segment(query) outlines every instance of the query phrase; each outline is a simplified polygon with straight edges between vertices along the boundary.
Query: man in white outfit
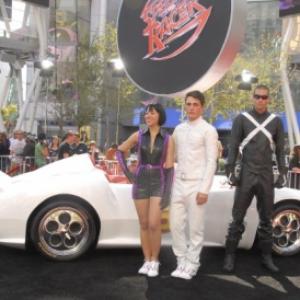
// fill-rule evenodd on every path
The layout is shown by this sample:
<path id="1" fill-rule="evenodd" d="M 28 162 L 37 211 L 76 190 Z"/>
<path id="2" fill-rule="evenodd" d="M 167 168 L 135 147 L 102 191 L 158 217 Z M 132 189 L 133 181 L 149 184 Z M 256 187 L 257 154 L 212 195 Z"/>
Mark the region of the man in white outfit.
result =
<path id="1" fill-rule="evenodd" d="M 177 267 L 171 274 L 171 276 L 189 280 L 196 275 L 200 265 L 200 253 L 203 247 L 204 235 L 204 225 L 205 207 L 208 200 L 208 193 L 212 184 L 214 174 L 216 170 L 218 151 L 218 135 L 214 127 L 207 123 L 202 117 L 205 102 L 204 95 L 198 91 L 188 92 L 185 98 L 185 110 L 187 117 L 187 121 L 177 126 L 174 131 L 173 136 L 175 147 L 175 155 L 177 163 L 171 201 L 170 216 L 170 225 L 173 243 L 172 244 L 173 251 L 177 259 Z"/>

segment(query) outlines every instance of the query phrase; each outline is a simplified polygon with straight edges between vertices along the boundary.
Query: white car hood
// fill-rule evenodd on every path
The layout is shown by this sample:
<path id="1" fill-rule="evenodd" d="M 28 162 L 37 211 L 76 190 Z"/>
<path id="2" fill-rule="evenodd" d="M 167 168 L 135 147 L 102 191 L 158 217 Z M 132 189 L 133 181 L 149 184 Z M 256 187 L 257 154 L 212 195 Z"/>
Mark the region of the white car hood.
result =
<path id="1" fill-rule="evenodd" d="M 0 175 L 0 188 L 1 190 L 5 189 L 8 185 L 23 181 L 31 181 L 31 180 L 49 177 L 65 175 L 69 174 L 84 173 L 89 172 L 95 170 L 95 167 L 90 159 L 88 154 L 80 154 L 51 163 L 34 171 L 23 174 L 13 177 L 11 177 L 1 172 Z"/>
<path id="2" fill-rule="evenodd" d="M 0 171 L 0 188 L 3 187 L 4 187 L 8 184 L 10 184 L 10 183 L 12 179 L 13 178 L 4 173 Z"/>

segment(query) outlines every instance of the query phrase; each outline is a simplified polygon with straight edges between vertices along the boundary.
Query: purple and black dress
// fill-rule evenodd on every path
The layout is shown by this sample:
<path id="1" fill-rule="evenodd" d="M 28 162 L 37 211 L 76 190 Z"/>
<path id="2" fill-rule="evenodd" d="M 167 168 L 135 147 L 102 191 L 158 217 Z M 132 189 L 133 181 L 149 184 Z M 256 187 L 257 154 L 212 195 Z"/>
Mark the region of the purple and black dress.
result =
<path id="1" fill-rule="evenodd" d="M 144 199 L 152 197 L 162 197 L 164 189 L 165 180 L 163 170 L 163 163 L 165 162 L 169 135 L 161 129 L 157 135 L 155 139 L 152 152 L 150 148 L 151 141 L 149 129 L 139 130 L 138 153 L 138 165 L 137 170 L 135 176 L 135 181 L 133 185 L 133 194 L 132 192 L 133 199 Z"/>
<path id="2" fill-rule="evenodd" d="M 138 143 L 137 147 L 138 149 L 138 166 L 135 174 L 130 173 L 124 161 L 124 157 L 121 151 L 117 151 L 117 157 L 125 174 L 133 183 L 133 188 L 132 195 L 134 200 L 143 199 L 147 199 L 151 197 L 158 197 L 162 198 L 161 206 L 166 207 L 170 199 L 171 188 L 173 179 L 173 168 L 165 169 L 163 165 L 166 159 L 169 136 L 170 135 L 161 128 L 155 139 L 153 147 L 151 152 L 151 140 L 149 128 L 147 128 L 139 131 Z"/>

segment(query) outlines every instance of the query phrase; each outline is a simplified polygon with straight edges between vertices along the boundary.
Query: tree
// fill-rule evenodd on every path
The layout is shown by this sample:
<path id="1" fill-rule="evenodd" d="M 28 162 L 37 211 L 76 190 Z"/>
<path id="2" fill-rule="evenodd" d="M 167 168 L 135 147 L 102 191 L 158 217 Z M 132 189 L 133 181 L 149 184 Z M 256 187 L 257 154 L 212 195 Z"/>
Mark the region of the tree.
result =
<path id="1" fill-rule="evenodd" d="M 249 70 L 258 77 L 259 83 L 264 84 L 270 87 L 270 93 L 271 97 L 270 110 L 280 112 L 284 111 L 284 104 L 281 91 L 280 64 L 280 44 L 278 38 L 270 34 L 265 34 L 253 45 L 245 47 L 241 53 L 239 53 L 230 69 L 224 77 L 213 87 L 206 92 L 206 97 L 208 100 L 207 107 L 210 114 L 211 122 L 215 119 L 218 114 L 227 117 L 231 114 L 240 112 L 240 111 L 249 109 L 252 105 L 251 92 L 239 90 L 237 88 L 238 83 L 235 79 L 236 75 L 240 74 L 245 69 Z"/>
<path id="2" fill-rule="evenodd" d="M 207 110 L 209 119 L 212 123 L 219 114 L 226 118 L 229 117 L 241 111 L 249 109 L 252 105 L 251 92 L 237 89 L 238 83 L 234 78 L 245 69 L 249 70 L 258 77 L 260 83 L 265 84 L 270 87 L 270 93 L 271 97 L 270 110 L 280 112 L 284 111 L 284 104 L 281 91 L 280 64 L 280 44 L 278 38 L 266 33 L 254 45 L 248 46 L 244 45 L 242 50 L 237 56 L 231 67 L 224 77 L 216 84 L 204 93 L 207 100 Z M 175 101 L 179 107 L 183 101 L 177 98 L 176 97 Z"/>
<path id="3" fill-rule="evenodd" d="M 104 116 L 108 119 L 109 112 L 117 110 L 118 96 L 120 101 L 120 111 L 126 110 L 126 108 L 135 105 L 134 96 L 136 89 L 125 76 L 116 80 L 112 78 L 111 70 L 108 70 L 108 65 L 110 60 L 117 57 L 117 42 L 116 28 L 112 25 L 108 24 L 104 35 L 90 42 L 89 37 L 86 37 L 81 40 L 78 47 L 75 59 L 62 63 L 60 66 L 60 80 L 65 79 L 58 86 L 56 95 L 55 108 L 57 120 L 63 120 L 67 117 L 71 117 L 75 124 L 79 128 L 85 125 L 90 125 L 100 119 Z M 68 91 L 66 85 L 64 82 L 68 82 Z"/>
<path id="4" fill-rule="evenodd" d="M 2 119 L 3 117 L 4 124 L 8 132 L 12 131 L 13 127 L 14 128 L 17 118 L 18 114 L 17 113 L 17 105 L 15 104 L 9 104 L 6 106 L 2 107 L 0 112 L 2 115 Z"/>

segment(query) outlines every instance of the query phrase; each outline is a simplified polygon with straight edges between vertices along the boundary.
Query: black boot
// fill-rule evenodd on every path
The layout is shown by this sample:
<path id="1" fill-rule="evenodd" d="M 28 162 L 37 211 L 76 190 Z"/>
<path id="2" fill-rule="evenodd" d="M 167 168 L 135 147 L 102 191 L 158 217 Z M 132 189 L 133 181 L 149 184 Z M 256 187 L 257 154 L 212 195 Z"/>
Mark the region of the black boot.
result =
<path id="1" fill-rule="evenodd" d="M 272 256 L 270 253 L 262 253 L 262 260 L 261 262 L 264 267 L 270 271 L 274 273 L 278 273 L 279 272 L 279 268 L 275 265 L 273 261 Z"/>
<path id="2" fill-rule="evenodd" d="M 228 273 L 232 273 L 234 271 L 235 265 L 235 253 L 226 253 L 225 255 L 223 267 L 223 270 Z"/>
<path id="3" fill-rule="evenodd" d="M 259 243 L 260 248 L 262 252 L 262 258 L 261 262 L 264 267 L 270 271 L 275 273 L 279 272 L 279 268 L 274 264 L 271 253 L 272 252 L 272 248 L 273 240 L 269 239 L 267 240 L 261 240 Z"/>
<path id="4" fill-rule="evenodd" d="M 234 271 L 235 265 L 235 259 L 236 257 L 235 252 L 239 242 L 239 240 L 234 239 L 227 239 L 226 242 L 225 246 L 226 252 L 223 265 L 223 270 L 226 272 L 230 273 Z"/>

